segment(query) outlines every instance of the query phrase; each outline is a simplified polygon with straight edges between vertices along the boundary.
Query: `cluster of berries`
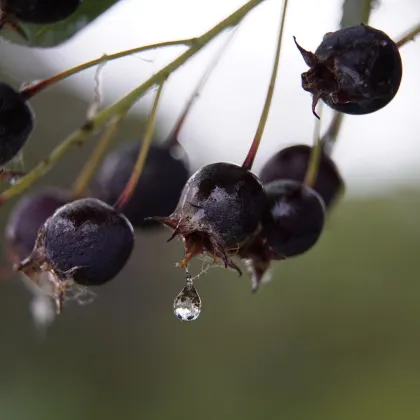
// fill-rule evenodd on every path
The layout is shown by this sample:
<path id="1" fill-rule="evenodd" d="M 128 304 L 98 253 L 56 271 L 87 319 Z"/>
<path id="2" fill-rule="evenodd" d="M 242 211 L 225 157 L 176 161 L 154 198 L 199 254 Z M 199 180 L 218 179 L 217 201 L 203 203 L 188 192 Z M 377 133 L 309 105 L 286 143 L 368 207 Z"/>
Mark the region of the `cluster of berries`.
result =
<path id="1" fill-rule="evenodd" d="M 58 310 L 72 293 L 81 299 L 88 293 L 87 287 L 101 285 L 113 279 L 124 267 L 134 248 L 134 229 L 157 229 L 161 223 L 174 230 L 170 239 L 181 236 L 185 246 L 185 256 L 177 265 L 187 270 L 187 285 L 174 301 L 175 313 L 182 320 L 195 320 L 200 313 L 201 302 L 188 271 L 189 262 L 195 256 L 204 255 L 241 273 L 235 259 L 242 260 L 252 274 L 253 291 L 257 290 L 273 260 L 281 260 L 305 253 L 315 245 L 323 230 L 326 216 L 344 189 L 344 182 L 327 149 L 300 144 L 280 150 L 263 167 L 258 176 L 252 173 L 250 166 L 221 162 L 207 165 L 191 175 L 185 153 L 177 142 L 169 141 L 161 145 L 152 145 L 141 177 L 125 207 L 121 209 L 114 206 L 130 178 L 140 147 L 139 142 L 129 142 L 108 155 L 97 173 L 94 191 L 91 197 L 76 198 L 66 191 L 50 189 L 23 198 L 17 205 L 5 229 L 9 256 L 17 271 L 24 273 L 34 283 L 55 299 Z M 315 54 L 305 50 L 295 42 L 310 70 L 302 74 L 302 88 L 313 95 L 313 114 L 319 99 L 338 112 L 349 114 L 367 114 L 385 107 L 397 93 L 402 75 L 402 63 L 397 45 L 383 32 L 363 24 L 326 34 Z M 0 82 L 0 163 L 2 167 L 13 159 L 24 146 L 34 127 L 34 115 L 27 102 L 29 95 Z M 48 1 L 2 0 L 1 4 L 5 21 L 17 19 L 25 22 L 48 23 L 68 17 L 79 6 L 80 1 L 62 1 L 56 11 Z M 308 181 L 308 165 L 314 153 L 318 153 L 317 170 L 312 180 Z M 43 8 L 48 2 L 48 14 Z"/>

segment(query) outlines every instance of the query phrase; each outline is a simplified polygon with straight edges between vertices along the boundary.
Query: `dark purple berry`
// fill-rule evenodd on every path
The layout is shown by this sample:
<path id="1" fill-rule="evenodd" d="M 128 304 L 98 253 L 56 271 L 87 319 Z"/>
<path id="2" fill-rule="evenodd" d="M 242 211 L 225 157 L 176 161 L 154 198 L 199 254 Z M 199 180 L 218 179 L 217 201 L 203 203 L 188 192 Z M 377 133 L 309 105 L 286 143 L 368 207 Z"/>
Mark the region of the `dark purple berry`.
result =
<path id="1" fill-rule="evenodd" d="M 402 63 L 398 48 L 394 41 L 385 33 L 369 26 L 362 24 L 325 34 L 322 42 L 314 53 L 305 50 L 296 43 L 297 46 L 310 70 L 302 74 L 302 88 L 313 94 L 313 111 L 316 116 L 315 109 L 317 103 L 320 98 L 334 110 L 348 114 L 360 115 L 374 112 L 386 106 L 395 96 L 399 88 L 402 76 Z"/>
<path id="2" fill-rule="evenodd" d="M 28 139 L 34 127 L 34 117 L 32 111 L 23 97 L 11 87 L 5 83 L 0 82 L 0 166 L 4 165 L 13 159 L 23 147 Z"/>
<path id="3" fill-rule="evenodd" d="M 262 235 L 266 240 L 267 245 L 271 248 L 273 254 L 276 258 L 281 259 L 303 254 L 313 247 L 318 240 L 323 230 L 325 215 L 325 206 L 321 197 L 312 189 L 299 182 L 291 180 L 280 180 L 266 184 L 264 187 L 268 202 L 268 210 L 263 225 Z"/>
<path id="4" fill-rule="evenodd" d="M 325 218 L 325 206 L 320 195 L 300 182 L 292 180 L 278 180 L 269 183 L 264 186 L 268 204 L 264 218 L 262 230 L 252 241 L 241 248 L 238 253 L 246 265 L 251 275 L 253 292 L 257 290 L 260 284 L 269 273 L 270 264 L 272 260 L 281 260 L 305 253 L 316 244 L 322 232 Z"/>
<path id="5" fill-rule="evenodd" d="M 263 184 L 282 179 L 289 179 L 301 182 L 305 179 L 312 147 L 305 145 L 295 145 L 283 149 L 270 158 L 261 170 L 259 178 Z M 333 160 L 325 153 L 321 152 L 319 167 L 313 188 L 322 198 L 327 208 L 330 208 L 340 193 L 342 193 L 345 187 L 344 182 Z"/>
<path id="6" fill-rule="evenodd" d="M 13 17 L 18 20 L 26 23 L 39 24 L 52 24 L 64 20 L 72 15 L 78 8 L 83 0 L 1 0 L 2 11 L 8 15 Z"/>
<path id="7" fill-rule="evenodd" d="M 5 237 L 8 244 L 8 251 L 13 262 L 17 262 L 29 256 L 34 248 L 37 237 L 38 231 L 48 218 L 60 207 L 66 204 L 71 199 L 70 195 L 67 191 L 59 189 L 48 188 L 36 193 L 22 197 L 18 202 L 12 211 L 11 216 L 5 228 Z"/>
<path id="8" fill-rule="evenodd" d="M 167 216 L 175 209 L 182 191 L 189 177 L 188 164 L 184 158 L 179 158 L 173 153 L 179 150 L 158 145 L 152 145 L 149 151 L 145 166 L 133 194 L 122 210 L 134 227 L 160 226 L 155 221 L 145 221 L 146 218 L 153 216 Z M 138 142 L 131 142 L 123 145 L 108 155 L 98 172 L 96 180 L 99 191 L 99 197 L 104 201 L 110 204 L 114 204 L 122 193 L 130 177 L 138 156 L 140 146 Z"/>
<path id="9" fill-rule="evenodd" d="M 186 255 L 180 266 L 186 267 L 193 256 L 206 252 L 215 258 L 221 259 L 226 266 L 236 267 L 229 259 L 227 255 L 237 253 L 240 246 L 251 240 L 260 228 L 262 217 L 265 209 L 266 201 L 262 186 L 258 178 L 249 171 L 239 166 L 229 163 L 215 163 L 206 166 L 196 172 L 186 184 L 176 209 L 169 217 L 157 219 L 174 229 L 173 237 L 180 234 L 185 239 Z"/>
<path id="10" fill-rule="evenodd" d="M 83 285 L 102 285 L 115 277 L 125 265 L 132 252 L 134 244 L 133 228 L 127 218 L 108 205 L 96 199 L 90 198 L 84 198 L 67 204 L 59 209 L 47 220 L 40 233 L 37 243 L 38 252 L 43 252 L 45 261 L 58 276 L 64 280 L 69 276 L 77 283 Z"/>

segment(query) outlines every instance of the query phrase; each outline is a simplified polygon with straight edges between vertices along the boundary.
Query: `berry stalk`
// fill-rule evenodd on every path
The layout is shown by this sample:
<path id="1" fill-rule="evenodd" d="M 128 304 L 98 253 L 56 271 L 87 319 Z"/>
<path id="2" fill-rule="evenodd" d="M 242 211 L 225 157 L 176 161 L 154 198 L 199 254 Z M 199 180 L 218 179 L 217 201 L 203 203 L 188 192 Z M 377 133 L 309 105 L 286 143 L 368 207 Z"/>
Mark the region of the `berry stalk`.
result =
<path id="1" fill-rule="evenodd" d="M 396 42 L 397 47 L 400 48 L 408 42 L 410 41 L 414 41 L 415 37 L 420 34 L 420 23 L 419 23 L 415 26 L 404 35 L 397 41 Z"/>
<path id="2" fill-rule="evenodd" d="M 225 42 L 221 48 L 216 54 L 210 63 L 205 72 L 199 81 L 187 103 L 175 126 L 168 136 L 165 142 L 167 147 L 171 147 L 176 146 L 179 142 L 179 134 L 191 109 L 210 77 L 220 60 L 222 56 L 230 44 L 236 32 L 236 28 L 235 26 Z"/>
<path id="3" fill-rule="evenodd" d="M 122 211 L 126 204 L 130 199 L 137 185 L 146 162 L 148 153 L 152 142 L 156 119 L 157 107 L 160 99 L 164 84 L 163 81 L 158 87 L 158 88 L 153 105 L 147 124 L 144 137 L 139 152 L 138 157 L 129 180 L 124 190 L 121 194 L 114 206 L 118 211 Z"/>
<path id="4" fill-rule="evenodd" d="M 100 138 L 96 146 L 73 185 L 72 192 L 73 198 L 81 198 L 94 176 L 108 149 L 125 115 L 126 114 L 115 117 L 117 118 L 111 120 L 109 125 L 105 129 Z"/>
<path id="5" fill-rule="evenodd" d="M 252 10 L 265 0 L 251 0 L 208 31 L 194 40 L 190 48 L 138 87 L 133 90 L 117 102 L 101 111 L 91 120 L 89 124 L 72 133 L 57 146 L 47 158 L 43 160 L 15 185 L 0 194 L 0 205 L 12 198 L 23 192 L 50 170 L 54 167 L 57 162 L 74 146 L 78 146 L 84 143 L 94 131 L 104 125 L 108 120 L 114 116 L 125 112 L 131 108 L 146 92 L 154 86 L 161 83 L 172 73 L 180 67 L 222 32 L 228 28 L 236 25 Z"/>
<path id="6" fill-rule="evenodd" d="M 286 17 L 286 13 L 288 4 L 288 0 L 284 0 L 280 27 L 272 73 L 263 109 L 253 142 L 245 159 L 242 165 L 242 167 L 249 170 L 251 169 L 261 141 L 270 109 L 276 81 L 278 71 L 281 48 L 284 29 Z"/>
<path id="7" fill-rule="evenodd" d="M 320 137 L 321 122 L 321 118 L 315 120 L 314 135 L 314 145 L 312 149 L 309 157 L 307 170 L 305 175 L 304 184 L 312 189 L 315 184 L 318 174 L 319 166 L 321 158 L 321 154 L 323 149 L 323 145 L 322 140 Z M 321 117 L 323 108 L 321 103 L 318 109 L 319 118 Z"/>
<path id="8" fill-rule="evenodd" d="M 98 58 L 74 67 L 59 73 L 51 77 L 38 82 L 34 84 L 30 84 L 22 88 L 20 92 L 27 100 L 51 86 L 83 71 L 98 65 L 121 58 L 136 54 L 138 53 L 161 48 L 175 46 L 192 46 L 195 41 L 195 38 L 188 38 L 179 40 L 162 42 L 134 48 L 107 55 L 105 54 Z"/>

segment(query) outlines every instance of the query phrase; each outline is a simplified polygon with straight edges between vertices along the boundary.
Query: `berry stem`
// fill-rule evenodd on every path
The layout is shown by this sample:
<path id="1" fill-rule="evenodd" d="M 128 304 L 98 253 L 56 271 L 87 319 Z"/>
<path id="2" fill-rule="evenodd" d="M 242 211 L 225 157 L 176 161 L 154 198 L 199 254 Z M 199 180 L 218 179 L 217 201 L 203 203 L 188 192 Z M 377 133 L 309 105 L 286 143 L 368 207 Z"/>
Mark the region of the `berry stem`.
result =
<path id="1" fill-rule="evenodd" d="M 178 46 L 191 46 L 195 43 L 195 38 L 188 38 L 179 40 L 162 42 L 134 48 L 122 51 L 109 55 L 105 54 L 98 58 L 74 67 L 59 73 L 51 77 L 38 82 L 34 84 L 25 85 L 21 90 L 21 94 L 28 100 L 45 89 L 76 74 L 93 67 L 111 61 L 138 53 L 165 47 Z"/>
<path id="2" fill-rule="evenodd" d="M 75 199 L 82 197 L 88 186 L 93 178 L 109 147 L 119 127 L 121 122 L 124 118 L 125 114 L 115 117 L 104 130 L 96 146 L 73 185 L 72 192 L 72 197 Z"/>
<path id="3" fill-rule="evenodd" d="M 155 126 L 157 109 L 159 101 L 164 85 L 164 80 L 158 87 L 150 115 L 148 119 L 145 132 L 136 162 L 129 180 L 128 181 L 125 188 L 118 199 L 114 206 L 117 211 L 122 211 L 125 206 L 130 199 L 137 185 L 146 162 L 148 153 L 151 145 Z"/>
<path id="4" fill-rule="evenodd" d="M 189 99 L 183 111 L 171 132 L 164 143 L 168 148 L 173 147 L 179 144 L 179 134 L 192 107 L 200 95 L 203 89 L 227 48 L 230 44 L 236 32 L 237 27 L 232 29 L 232 30 L 227 39 L 220 49 L 213 58 L 210 63 L 205 72 L 199 81 L 197 85 Z"/>
<path id="5" fill-rule="evenodd" d="M 161 83 L 171 74 L 180 67 L 222 32 L 228 28 L 236 25 L 252 10 L 265 0 L 250 0 L 245 4 L 205 33 L 194 40 L 189 48 L 174 60 L 124 97 L 110 106 L 101 111 L 86 125 L 72 133 L 57 146 L 46 159 L 43 160 L 16 184 L 9 188 L 0 195 L 0 205 L 12 198 L 23 192 L 55 166 L 60 159 L 73 147 L 83 144 L 95 130 L 99 128 L 114 116 L 125 112 L 131 108 L 147 91 L 157 84 Z"/>
<path id="6" fill-rule="evenodd" d="M 278 71 L 281 48 L 284 29 L 286 18 L 286 13 L 288 4 L 288 0 L 284 0 L 280 27 L 275 56 L 272 72 L 264 106 L 253 142 L 245 159 L 242 165 L 243 168 L 249 170 L 251 169 L 257 153 L 264 131 L 270 109 Z"/>
<path id="7" fill-rule="evenodd" d="M 314 145 L 312 148 L 309 158 L 307 170 L 305 175 L 304 184 L 307 186 L 312 188 L 315 184 L 318 173 L 320 159 L 322 151 L 322 141 L 319 134 L 320 132 L 321 118 L 315 120 L 314 135 Z M 322 105 L 318 109 L 319 118 L 322 114 Z"/>
<path id="8" fill-rule="evenodd" d="M 408 42 L 410 41 L 414 41 L 415 37 L 420 34 L 420 23 L 419 23 L 415 26 L 404 35 L 397 41 L 396 42 L 397 47 L 400 48 Z"/>
<path id="9" fill-rule="evenodd" d="M 344 115 L 343 113 L 335 112 L 328 128 L 320 140 L 323 150 L 326 154 L 331 155 L 333 148 L 338 137 L 339 132 L 341 128 Z"/>

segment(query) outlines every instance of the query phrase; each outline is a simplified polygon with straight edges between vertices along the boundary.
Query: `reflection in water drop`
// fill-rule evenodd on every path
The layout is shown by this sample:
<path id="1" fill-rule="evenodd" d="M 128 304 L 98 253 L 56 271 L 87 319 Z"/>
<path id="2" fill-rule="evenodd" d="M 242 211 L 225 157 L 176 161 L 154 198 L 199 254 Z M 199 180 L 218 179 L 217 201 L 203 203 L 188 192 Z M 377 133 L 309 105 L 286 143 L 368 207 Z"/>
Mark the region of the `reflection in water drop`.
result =
<path id="1" fill-rule="evenodd" d="M 186 277 L 186 285 L 174 300 L 174 312 L 178 319 L 185 321 L 192 321 L 196 320 L 199 316 L 201 311 L 201 301 L 200 297 L 195 288 L 192 280 L 191 275 L 187 270 Z"/>

